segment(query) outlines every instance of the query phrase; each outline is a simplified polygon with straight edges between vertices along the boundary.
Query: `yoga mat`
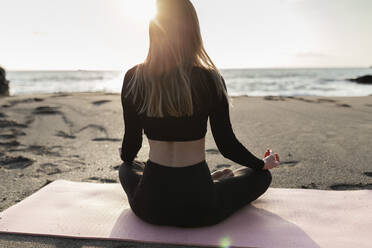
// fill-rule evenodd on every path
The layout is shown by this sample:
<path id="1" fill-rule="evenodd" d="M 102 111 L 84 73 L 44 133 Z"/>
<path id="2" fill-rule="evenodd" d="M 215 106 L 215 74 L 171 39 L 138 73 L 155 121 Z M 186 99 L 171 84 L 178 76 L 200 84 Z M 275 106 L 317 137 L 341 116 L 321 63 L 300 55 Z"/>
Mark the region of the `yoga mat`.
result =
<path id="1" fill-rule="evenodd" d="M 95 184 L 58 180 L 48 185 L 19 203 L 0 213 L 0 232 L 7 233 L 29 234 L 78 238 L 121 240 L 168 244 L 177 244 L 207 246 L 227 247 L 300 248 L 332 247 L 345 248 L 355 247 L 362 248 L 372 247 L 372 190 L 344 191 L 330 191 L 306 189 L 295 189 L 269 188 L 265 194 L 220 224 L 210 227 L 196 228 L 192 229 L 150 225 L 137 218 L 130 209 L 125 194 L 119 184 Z"/>

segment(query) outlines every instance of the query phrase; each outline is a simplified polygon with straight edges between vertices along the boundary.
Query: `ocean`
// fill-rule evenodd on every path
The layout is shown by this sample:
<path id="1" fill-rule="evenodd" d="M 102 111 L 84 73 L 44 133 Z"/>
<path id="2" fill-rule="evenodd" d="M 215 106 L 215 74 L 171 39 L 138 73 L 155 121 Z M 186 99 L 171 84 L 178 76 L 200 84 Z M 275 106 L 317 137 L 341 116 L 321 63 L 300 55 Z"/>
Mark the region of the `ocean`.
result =
<path id="1" fill-rule="evenodd" d="M 228 89 L 229 94 L 233 96 L 266 96 L 270 95 L 277 96 L 367 96 L 372 94 L 372 85 L 361 85 L 345 80 L 368 74 L 372 74 L 372 69 L 366 68 L 333 68 L 331 69 L 222 69 L 221 72 L 225 79 Z M 7 76 L 10 81 L 11 95 L 16 95 L 40 93 L 83 92 L 102 92 L 119 93 L 121 90 L 122 82 L 124 75 L 124 71 L 9 71 Z"/>

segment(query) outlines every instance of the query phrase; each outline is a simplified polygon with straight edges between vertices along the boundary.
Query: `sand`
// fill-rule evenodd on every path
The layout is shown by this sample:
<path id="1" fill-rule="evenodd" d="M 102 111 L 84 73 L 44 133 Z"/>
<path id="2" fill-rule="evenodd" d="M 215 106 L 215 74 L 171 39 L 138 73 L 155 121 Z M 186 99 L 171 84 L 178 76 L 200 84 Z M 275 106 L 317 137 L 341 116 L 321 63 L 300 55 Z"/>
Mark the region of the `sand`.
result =
<path id="1" fill-rule="evenodd" d="M 102 183 L 118 183 L 118 167 L 121 163 L 118 152 L 124 132 L 121 107 L 119 94 L 91 93 L 68 94 L 30 95 L 23 96 L 0 98 L 0 212 L 20 201 L 45 185 L 56 179 Z M 236 136 L 252 152 L 258 156 L 262 156 L 266 148 L 270 147 L 281 156 L 282 165 L 272 171 L 273 179 L 271 187 L 296 188 L 306 188 L 334 190 L 372 189 L 372 157 L 370 153 L 372 146 L 372 96 L 364 97 L 237 97 L 232 99 L 231 117 Z M 0 247 L 163 247 L 135 243 L 64 239 L 15 235 L 0 235 Z M 209 130 L 206 145 L 207 161 L 211 171 L 222 168 L 238 168 L 238 165 L 224 158 L 219 153 Z M 146 160 L 148 152 L 147 139 L 144 143 L 138 157 L 139 160 Z"/>

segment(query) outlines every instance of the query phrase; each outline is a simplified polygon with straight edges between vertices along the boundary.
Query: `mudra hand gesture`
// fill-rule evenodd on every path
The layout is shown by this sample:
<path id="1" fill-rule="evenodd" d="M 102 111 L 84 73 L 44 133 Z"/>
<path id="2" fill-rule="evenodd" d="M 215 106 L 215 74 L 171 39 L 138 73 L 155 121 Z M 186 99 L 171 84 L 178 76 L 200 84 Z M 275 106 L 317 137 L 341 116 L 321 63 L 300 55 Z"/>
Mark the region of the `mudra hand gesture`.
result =
<path id="1" fill-rule="evenodd" d="M 264 158 L 263 160 L 265 164 L 263 168 L 265 170 L 269 170 L 274 168 L 278 166 L 279 166 L 280 162 L 279 156 L 276 152 L 275 154 L 269 149 L 267 149 L 265 153 Z"/>

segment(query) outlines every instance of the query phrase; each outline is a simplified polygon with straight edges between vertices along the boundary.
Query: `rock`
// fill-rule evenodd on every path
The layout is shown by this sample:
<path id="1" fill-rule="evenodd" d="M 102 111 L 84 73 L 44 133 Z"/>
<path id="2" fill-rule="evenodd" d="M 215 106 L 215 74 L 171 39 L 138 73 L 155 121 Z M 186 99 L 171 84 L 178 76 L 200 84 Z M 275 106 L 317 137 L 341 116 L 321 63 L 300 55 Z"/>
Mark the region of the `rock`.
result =
<path id="1" fill-rule="evenodd" d="M 361 84 L 372 84 L 372 75 L 367 75 L 353 79 L 349 79 L 349 81 L 355 82 Z"/>
<path id="2" fill-rule="evenodd" d="M 1 66 L 0 69 L 0 96 L 9 96 L 9 82 L 6 78 L 6 72 Z"/>

